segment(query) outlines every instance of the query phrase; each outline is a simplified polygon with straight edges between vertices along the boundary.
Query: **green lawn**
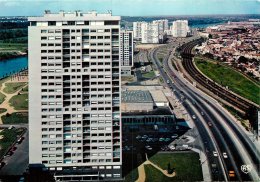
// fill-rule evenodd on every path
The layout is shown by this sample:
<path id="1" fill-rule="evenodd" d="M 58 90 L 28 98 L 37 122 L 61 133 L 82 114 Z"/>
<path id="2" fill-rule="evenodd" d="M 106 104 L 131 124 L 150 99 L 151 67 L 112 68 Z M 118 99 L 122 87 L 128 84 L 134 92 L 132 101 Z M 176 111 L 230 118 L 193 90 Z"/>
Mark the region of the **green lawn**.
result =
<path id="1" fill-rule="evenodd" d="M 151 182 L 170 181 L 199 181 L 203 180 L 202 170 L 201 167 L 199 159 L 199 154 L 195 153 L 191 152 L 193 153 L 166 153 L 164 154 L 160 153 L 156 154 L 149 159 L 151 161 L 161 167 L 162 169 L 166 170 L 168 169 L 168 165 L 170 162 L 170 167 L 173 168 L 176 173 L 176 176 L 171 178 L 165 176 L 159 171 L 152 166 L 146 166 L 145 168 L 147 177 L 147 181 Z"/>
<path id="2" fill-rule="evenodd" d="M 6 86 L 3 91 L 6 93 L 12 94 L 13 93 L 14 93 L 19 90 L 28 83 L 24 82 L 17 82 L 15 83 L 6 83 Z"/>
<path id="3" fill-rule="evenodd" d="M 21 91 L 21 93 L 27 93 L 28 91 L 28 86 L 24 87 Z"/>
<path id="4" fill-rule="evenodd" d="M 197 67 L 206 75 L 211 79 L 221 85 L 226 86 L 232 91 L 240 95 L 245 98 L 249 99 L 257 104 L 259 104 L 260 92 L 260 85 L 250 80 L 240 73 L 231 68 L 230 67 L 219 64 L 217 64 L 211 61 L 205 61 L 199 58 L 195 58 L 195 62 Z"/>
<path id="5" fill-rule="evenodd" d="M 0 141 L 0 147 L 1 145 L 0 154 L 0 158 L 5 154 L 12 143 L 16 141 L 17 137 L 17 136 L 21 135 L 24 130 L 23 128 L 18 128 L 20 129 L 14 128 L 12 129 L 4 129 L 4 130 L 0 132 L 0 135 L 4 136 L 3 137 Z"/>
<path id="6" fill-rule="evenodd" d="M 4 100 L 5 98 L 5 95 L 0 92 L 0 103 L 1 105 Z"/>
<path id="7" fill-rule="evenodd" d="M 2 115 L 2 120 L 4 124 L 13 124 L 28 123 L 28 113 L 27 113 L 15 112 L 17 113 L 7 114 L 3 116 Z"/>
<path id="8" fill-rule="evenodd" d="M 177 181 L 174 178 L 176 177 L 171 177 L 171 178 L 166 176 L 163 174 L 158 170 L 151 165 L 149 163 L 148 165 L 144 165 L 145 168 L 146 178 L 145 182 L 166 182 Z"/>
<path id="9" fill-rule="evenodd" d="M 126 177 L 125 175 L 125 179 L 124 182 L 135 182 L 138 178 L 138 169 L 137 168 L 133 169 Z"/>
<path id="10" fill-rule="evenodd" d="M 154 71 L 149 71 L 151 72 L 145 73 L 142 75 L 144 78 L 149 78 L 147 79 L 155 77 L 155 75 Z"/>
<path id="11" fill-rule="evenodd" d="M 22 94 L 13 96 L 9 101 L 11 106 L 13 106 L 15 110 L 27 110 L 28 108 L 28 94 L 26 93 L 27 94 Z"/>
<path id="12" fill-rule="evenodd" d="M 7 110 L 8 109 L 2 108 L 0 108 L 0 114 L 6 112 Z"/>

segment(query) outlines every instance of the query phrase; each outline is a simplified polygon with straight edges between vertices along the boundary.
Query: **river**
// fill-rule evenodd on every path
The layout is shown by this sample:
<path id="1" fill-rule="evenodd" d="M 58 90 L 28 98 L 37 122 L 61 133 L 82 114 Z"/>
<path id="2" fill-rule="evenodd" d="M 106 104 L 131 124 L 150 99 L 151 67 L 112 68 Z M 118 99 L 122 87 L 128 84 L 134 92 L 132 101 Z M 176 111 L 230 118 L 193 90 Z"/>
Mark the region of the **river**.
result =
<path id="1" fill-rule="evenodd" d="M 19 58 L 14 58 L 5 60 L 1 60 L 0 63 L 0 78 L 6 77 L 8 75 L 16 73 L 28 67 L 28 57 L 17 57 Z"/>

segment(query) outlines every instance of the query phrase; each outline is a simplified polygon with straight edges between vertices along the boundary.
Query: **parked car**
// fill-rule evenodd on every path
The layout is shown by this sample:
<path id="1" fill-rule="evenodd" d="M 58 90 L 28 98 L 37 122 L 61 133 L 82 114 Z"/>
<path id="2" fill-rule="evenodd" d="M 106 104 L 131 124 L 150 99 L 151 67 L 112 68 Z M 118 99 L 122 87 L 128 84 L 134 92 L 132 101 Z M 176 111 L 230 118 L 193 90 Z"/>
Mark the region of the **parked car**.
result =
<path id="1" fill-rule="evenodd" d="M 139 139 L 143 138 L 139 135 L 135 137 L 137 138 L 135 139 Z"/>
<path id="2" fill-rule="evenodd" d="M 150 146 L 146 146 L 144 147 L 148 150 L 152 150 L 152 147 Z"/>
<path id="3" fill-rule="evenodd" d="M 7 157 L 12 156 L 14 152 L 10 150 L 11 151 L 8 151 L 6 155 Z"/>
<path id="4" fill-rule="evenodd" d="M 174 134 L 170 137 L 172 138 L 173 138 L 173 139 L 178 137 L 178 134 Z"/>
<path id="5" fill-rule="evenodd" d="M 160 143 L 161 142 L 165 140 L 164 138 L 159 138 Z"/>

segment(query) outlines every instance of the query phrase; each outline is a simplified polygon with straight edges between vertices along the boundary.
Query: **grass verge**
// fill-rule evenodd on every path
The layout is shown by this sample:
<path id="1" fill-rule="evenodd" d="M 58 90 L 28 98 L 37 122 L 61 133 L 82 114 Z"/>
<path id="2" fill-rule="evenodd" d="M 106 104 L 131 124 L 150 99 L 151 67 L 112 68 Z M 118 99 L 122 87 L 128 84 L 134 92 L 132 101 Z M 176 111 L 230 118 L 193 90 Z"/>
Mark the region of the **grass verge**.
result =
<path id="1" fill-rule="evenodd" d="M 19 128 L 7 129 L 8 128 L 4 129 L 0 132 L 0 135 L 4 138 L 0 139 L 0 147 L 1 145 L 0 154 L 0 158 L 6 153 L 11 145 L 16 141 L 17 137 L 21 135 L 24 130 L 23 128 Z"/>
<path id="2" fill-rule="evenodd" d="M 149 71 L 151 72 L 145 73 L 142 75 L 143 77 L 149 79 L 155 77 L 155 75 L 154 71 Z"/>
<path id="3" fill-rule="evenodd" d="M 8 94 L 10 94 L 14 93 L 19 90 L 28 83 L 24 82 L 16 82 L 14 83 L 6 83 L 6 86 L 3 91 Z"/>
<path id="4" fill-rule="evenodd" d="M 199 154 L 193 152 L 191 153 L 160 153 L 156 154 L 149 159 L 151 161 L 161 167 L 163 169 L 167 171 L 169 163 L 171 168 L 174 168 L 175 173 L 176 171 L 176 176 L 171 178 L 165 176 L 159 171 L 152 166 L 148 167 L 148 172 L 146 172 L 147 180 L 149 180 L 149 182 L 170 181 L 202 181 L 203 179 L 202 170 L 199 159 Z"/>
<path id="5" fill-rule="evenodd" d="M 137 168 L 133 169 L 126 177 L 125 175 L 125 179 L 124 182 L 135 182 L 138 178 L 139 177 L 138 173 L 138 169 Z"/>
<path id="6" fill-rule="evenodd" d="M 6 96 L 0 92 L 0 103 L 1 105 L 4 101 Z"/>
<path id="7" fill-rule="evenodd" d="M 250 80 L 240 73 L 231 68 L 218 63 L 216 63 L 212 61 L 206 61 L 199 58 L 195 58 L 195 63 L 199 70 L 211 79 L 221 85 L 225 87 L 228 86 L 229 89 L 235 93 L 256 103 L 257 104 L 259 104 L 260 92 L 259 94 L 260 86 L 260 85 Z"/>
<path id="8" fill-rule="evenodd" d="M 7 110 L 8 109 L 2 108 L 0 108 L 0 114 L 6 112 Z"/>
<path id="9" fill-rule="evenodd" d="M 28 108 L 28 94 L 19 94 L 21 95 L 16 95 L 12 97 L 9 101 L 11 106 L 13 106 L 15 110 L 27 110 Z"/>
<path id="10" fill-rule="evenodd" d="M 15 124 L 28 123 L 28 113 L 24 112 L 15 112 L 15 113 L 3 115 L 2 118 L 3 124 Z"/>

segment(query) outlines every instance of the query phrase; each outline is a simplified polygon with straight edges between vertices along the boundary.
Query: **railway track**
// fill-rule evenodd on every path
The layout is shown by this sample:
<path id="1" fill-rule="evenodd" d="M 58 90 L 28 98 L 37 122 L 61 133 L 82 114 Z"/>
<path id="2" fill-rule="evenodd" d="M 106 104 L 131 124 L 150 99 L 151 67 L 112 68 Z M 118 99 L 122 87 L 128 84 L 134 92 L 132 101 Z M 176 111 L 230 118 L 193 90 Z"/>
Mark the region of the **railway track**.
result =
<path id="1" fill-rule="evenodd" d="M 237 108 L 241 111 L 244 112 L 243 114 L 247 113 L 250 109 L 256 109 L 260 107 L 255 104 L 250 102 L 230 92 L 224 88 L 218 85 L 211 80 L 209 79 L 199 72 L 193 63 L 193 59 L 192 50 L 199 42 L 201 40 L 197 40 L 186 44 L 182 46 L 181 53 L 181 55 L 183 59 L 183 66 L 184 68 L 187 72 L 196 82 L 210 91 L 236 108 Z"/>

